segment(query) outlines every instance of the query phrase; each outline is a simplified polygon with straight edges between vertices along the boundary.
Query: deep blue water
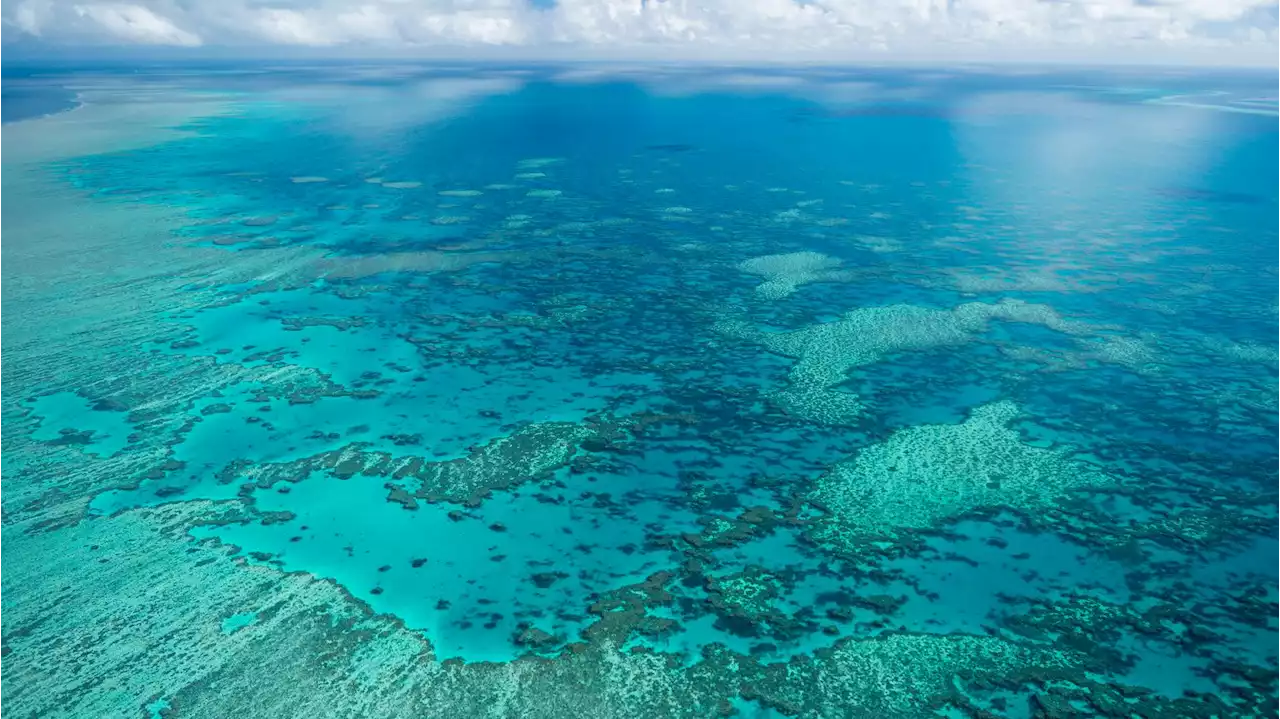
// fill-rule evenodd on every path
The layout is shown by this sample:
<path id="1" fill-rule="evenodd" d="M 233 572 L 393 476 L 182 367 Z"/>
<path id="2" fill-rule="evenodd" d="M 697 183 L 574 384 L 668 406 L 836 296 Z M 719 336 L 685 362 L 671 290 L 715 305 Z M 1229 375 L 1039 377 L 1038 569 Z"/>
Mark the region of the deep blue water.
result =
<path id="1" fill-rule="evenodd" d="M 7 597 L 5 683 L 21 710 L 219 715 L 269 706 L 300 713 L 304 695 L 335 715 L 577 716 L 579 701 L 600 716 L 1124 716 L 1273 716 L 1276 699 L 1277 192 L 1275 78 L 1224 72 L 901 70 L 353 66 L 327 64 L 249 72 L 234 66 L 52 72 L 88 87 L 84 121 L 105 127 L 98 147 L 59 152 L 57 117 L 40 129 L 50 148 L 5 164 L 5 188 L 29 192 L 4 218 L 12 254 L 5 271 L 10 382 L 5 401 Z M 113 547 L 115 604 L 94 595 L 100 547 Z M 148 647 L 148 671 L 126 683 L 131 647 Z"/>
<path id="2" fill-rule="evenodd" d="M 15 88 L 15 80 L 6 80 L 1 94 L 2 121 L 6 123 L 45 116 L 74 108 L 76 104 L 74 92 L 59 87 L 50 87 L 40 84 L 32 86 L 19 81 Z"/>

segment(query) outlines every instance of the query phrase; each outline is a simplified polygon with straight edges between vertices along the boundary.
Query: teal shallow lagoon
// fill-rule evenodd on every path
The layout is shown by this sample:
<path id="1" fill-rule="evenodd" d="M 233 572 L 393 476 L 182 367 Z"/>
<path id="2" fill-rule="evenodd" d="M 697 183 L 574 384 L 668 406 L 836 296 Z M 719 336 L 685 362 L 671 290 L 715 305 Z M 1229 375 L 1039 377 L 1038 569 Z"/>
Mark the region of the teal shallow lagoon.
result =
<path id="1" fill-rule="evenodd" d="M 40 425 L 32 434 L 32 438 L 39 442 L 81 444 L 85 452 L 102 456 L 111 456 L 125 447 L 132 430 L 126 420 L 121 408 L 105 403 L 93 404 L 69 391 L 34 398 L 30 403 L 32 414 L 40 419 Z"/>
<path id="2" fill-rule="evenodd" d="M 9 384 L 5 396 L 4 681 L 15 716 L 63 712 L 80 716 L 820 716 L 1273 716 L 1276 693 L 1276 136 L 1274 115 L 1235 112 L 1232 98 L 1257 98 L 1275 78 L 1108 71 L 1022 75 L 858 69 L 742 71 L 659 67 L 570 80 L 559 67 L 404 67 L 379 81 L 340 65 L 248 72 L 77 76 L 85 107 L 5 126 L 6 294 Z M 1215 97 L 1214 103 L 1175 104 L 1168 97 Z"/>

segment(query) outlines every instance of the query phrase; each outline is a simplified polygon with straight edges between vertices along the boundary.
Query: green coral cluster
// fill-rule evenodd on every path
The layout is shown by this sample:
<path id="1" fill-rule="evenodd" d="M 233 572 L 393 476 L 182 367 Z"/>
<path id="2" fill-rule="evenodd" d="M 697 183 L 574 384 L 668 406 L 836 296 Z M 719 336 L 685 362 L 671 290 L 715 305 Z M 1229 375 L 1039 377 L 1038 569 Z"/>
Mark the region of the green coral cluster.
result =
<path id="1" fill-rule="evenodd" d="M 446 462 L 424 464 L 412 474 L 420 482 L 414 494 L 420 498 L 462 502 L 475 501 L 487 494 L 542 475 L 569 462 L 578 451 L 580 443 L 597 435 L 593 429 L 582 424 L 563 422 L 549 422 L 529 425 L 510 435 L 498 439 L 474 451 L 470 456 Z"/>
<path id="2" fill-rule="evenodd" d="M 948 705 L 962 706 L 967 704 L 956 679 L 962 674 L 988 683 L 1013 683 L 1032 680 L 1038 675 L 1072 668 L 1077 660 L 1072 655 L 1008 642 L 1000 638 L 963 635 L 892 634 L 873 639 L 845 639 L 832 649 L 818 652 L 815 660 L 794 660 L 788 664 L 768 666 L 762 681 L 745 694 L 789 715 L 804 717 L 937 717 L 936 710 Z"/>
<path id="3" fill-rule="evenodd" d="M 731 614 L 754 620 L 766 617 L 775 611 L 773 604 L 784 588 L 783 582 L 775 575 L 759 567 L 752 566 L 740 572 L 721 577 L 709 577 L 707 581 L 707 590 L 715 606 Z"/>
<path id="4" fill-rule="evenodd" d="M 342 448 L 284 463 L 232 467 L 227 470 L 228 481 L 242 476 L 263 488 L 279 481 L 301 481 L 316 471 L 329 471 L 343 480 L 358 475 L 388 477 L 389 499 L 412 509 L 417 507 L 417 500 L 454 502 L 476 506 L 493 491 L 504 490 L 544 476 L 555 469 L 565 466 L 578 454 L 581 444 L 590 439 L 604 440 L 622 427 L 619 423 L 583 424 L 568 422 L 546 422 L 531 424 L 475 448 L 466 456 L 444 461 L 434 461 L 419 455 L 393 455 L 387 452 L 369 450 L 365 443 L 353 443 Z"/>

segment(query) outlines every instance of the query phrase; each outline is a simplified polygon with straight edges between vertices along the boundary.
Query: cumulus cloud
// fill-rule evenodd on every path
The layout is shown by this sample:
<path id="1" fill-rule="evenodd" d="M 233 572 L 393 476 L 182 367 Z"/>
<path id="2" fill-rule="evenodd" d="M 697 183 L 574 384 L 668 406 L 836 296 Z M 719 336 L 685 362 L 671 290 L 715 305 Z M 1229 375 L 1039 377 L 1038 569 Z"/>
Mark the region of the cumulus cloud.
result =
<path id="1" fill-rule="evenodd" d="M 171 20 L 144 6 L 132 4 L 116 4 L 97 3 L 73 6 L 76 14 L 97 24 L 110 38 L 129 43 L 156 45 L 196 46 L 202 43 L 200 36 L 176 26 Z"/>
<path id="2" fill-rule="evenodd" d="M 132 3 L 102 3 L 79 0 L 11 0 L 2 8 L 6 39 L 38 37 L 50 43 L 209 45 L 281 45 L 389 52 L 484 46 L 572 56 L 581 52 L 676 59 L 723 56 L 761 60 L 789 55 L 838 59 L 866 53 L 893 55 L 979 48 L 992 52 L 1058 49 L 1081 56 L 1095 50 L 1251 48 L 1274 57 L 1277 43 L 1277 0 L 649 0 L 138 0 Z"/>
<path id="3" fill-rule="evenodd" d="M 323 25 L 307 14 L 291 9 L 267 8 L 255 13 L 250 27 L 259 39 L 272 43 L 320 46 L 333 44 L 336 40 L 330 36 Z"/>
<path id="4" fill-rule="evenodd" d="M 184 27 L 175 19 L 185 16 L 181 9 L 160 2 L 130 3 L 96 2 L 69 2 L 65 0 L 23 0 L 3 6 L 2 12 L 5 42 L 24 37 L 46 39 L 54 43 L 89 43 L 124 45 L 161 45 L 193 47 L 204 43 L 200 34 Z"/>

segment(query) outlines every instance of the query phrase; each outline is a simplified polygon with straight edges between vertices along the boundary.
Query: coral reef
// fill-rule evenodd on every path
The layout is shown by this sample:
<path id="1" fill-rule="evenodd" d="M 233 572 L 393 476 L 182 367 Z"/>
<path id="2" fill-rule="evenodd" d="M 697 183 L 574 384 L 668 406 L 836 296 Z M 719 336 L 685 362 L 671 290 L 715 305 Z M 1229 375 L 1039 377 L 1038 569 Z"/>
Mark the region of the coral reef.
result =
<path id="1" fill-rule="evenodd" d="M 762 344 L 772 352 L 799 359 L 788 374 L 788 386 L 775 395 L 779 405 L 797 416 L 821 422 L 837 423 L 852 420 L 864 407 L 855 394 L 835 389 L 846 380 L 850 369 L 880 361 L 889 354 L 965 343 L 986 330 L 992 321 L 1034 324 L 1071 335 L 1082 335 L 1093 331 L 1088 323 L 1064 318 L 1048 306 L 1007 300 L 995 303 L 968 303 L 948 311 L 908 305 L 862 308 L 847 313 L 838 321 L 819 324 L 788 332 L 762 331 L 740 320 L 723 320 L 717 326 L 725 334 Z"/>
<path id="2" fill-rule="evenodd" d="M 827 521 L 816 526 L 814 535 L 844 551 L 855 552 L 866 543 L 907 531 L 938 528 L 945 522 L 978 509 L 1002 507 L 1031 512 L 1050 507 L 1066 499 L 1072 490 L 1105 486 L 1114 481 L 1093 466 L 1071 459 L 1064 451 L 1029 446 L 1008 423 L 1019 415 L 1015 404 L 1005 401 L 980 407 L 960 425 L 925 425 L 898 431 L 884 442 L 862 449 L 854 458 L 838 464 L 818 481 L 812 499 L 830 513 Z"/>
<path id="3" fill-rule="evenodd" d="M 1274 125 L 1198 123 L 1181 149 L 1212 148 L 1221 162 L 1202 190 L 1151 190 L 1149 179 L 1172 171 L 1166 136 L 1124 130 L 1159 118 L 1134 90 L 1099 95 L 1091 136 L 1114 140 L 1115 157 L 1088 157 L 1091 183 L 1027 171 L 1056 115 L 971 111 L 972 92 L 1044 86 L 1044 77 L 971 76 L 923 102 L 844 103 L 834 112 L 797 98 L 844 72 L 733 74 L 727 85 L 766 84 L 769 93 L 702 92 L 703 70 L 663 70 L 650 84 L 558 82 L 549 68 L 398 67 L 385 75 L 330 75 L 331 70 L 75 76 L 85 104 L 74 111 L 5 125 L 5 299 L 3 676 L 13 716 L 729 717 L 1274 716 L 1276 701 L 1276 437 L 1274 196 Z M 892 87 L 934 86 L 916 72 L 862 68 L 856 81 Z M 402 89 L 426 92 L 429 101 L 404 105 Z"/>
<path id="4" fill-rule="evenodd" d="M 839 260 L 814 252 L 799 252 L 787 254 L 756 257 L 741 263 L 738 268 L 746 273 L 761 276 L 766 280 L 756 288 L 756 293 L 762 298 L 772 300 L 781 299 L 793 293 L 802 285 L 839 279 L 842 275 L 837 269 L 841 264 Z M 667 213 L 674 209 L 686 210 L 686 208 L 667 208 Z"/>

